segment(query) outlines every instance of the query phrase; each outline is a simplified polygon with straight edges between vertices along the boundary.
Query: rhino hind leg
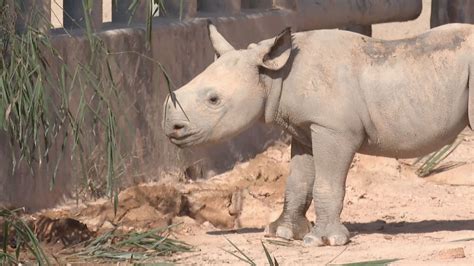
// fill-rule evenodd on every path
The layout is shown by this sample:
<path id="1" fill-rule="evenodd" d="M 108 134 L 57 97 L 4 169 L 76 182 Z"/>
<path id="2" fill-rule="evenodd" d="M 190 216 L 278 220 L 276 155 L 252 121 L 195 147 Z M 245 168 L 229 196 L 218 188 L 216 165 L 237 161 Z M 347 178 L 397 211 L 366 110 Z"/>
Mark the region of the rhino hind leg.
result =
<path id="1" fill-rule="evenodd" d="M 286 239 L 302 239 L 311 229 L 312 225 L 306 217 L 306 212 L 311 204 L 314 178 L 314 163 L 311 148 L 305 147 L 296 141 L 292 139 L 291 151 L 292 155 L 290 169 L 290 174 L 287 180 L 285 192 L 285 198 L 283 210 L 279 218 L 275 221 L 269 224 L 266 229 L 266 236 L 274 237 L 278 237 Z"/>

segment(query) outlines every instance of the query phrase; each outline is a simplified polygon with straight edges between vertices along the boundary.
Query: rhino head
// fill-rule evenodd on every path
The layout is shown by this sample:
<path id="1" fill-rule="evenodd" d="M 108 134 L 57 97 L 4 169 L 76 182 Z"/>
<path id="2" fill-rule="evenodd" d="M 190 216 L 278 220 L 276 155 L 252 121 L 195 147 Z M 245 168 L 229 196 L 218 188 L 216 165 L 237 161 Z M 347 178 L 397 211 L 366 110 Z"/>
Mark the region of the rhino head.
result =
<path id="1" fill-rule="evenodd" d="M 277 105 L 270 102 L 271 89 L 265 86 L 264 78 L 268 80 L 268 75 L 274 75 L 286 65 L 292 50 L 292 39 L 290 29 L 286 29 L 275 38 L 263 41 L 257 44 L 250 44 L 247 49 L 237 50 L 219 33 L 214 25 L 209 25 L 210 40 L 219 58 L 188 83 L 171 94 L 166 100 L 164 106 L 163 128 L 170 141 L 180 147 L 216 142 L 236 135 L 249 127 L 254 123 L 271 113 L 268 109 Z"/>

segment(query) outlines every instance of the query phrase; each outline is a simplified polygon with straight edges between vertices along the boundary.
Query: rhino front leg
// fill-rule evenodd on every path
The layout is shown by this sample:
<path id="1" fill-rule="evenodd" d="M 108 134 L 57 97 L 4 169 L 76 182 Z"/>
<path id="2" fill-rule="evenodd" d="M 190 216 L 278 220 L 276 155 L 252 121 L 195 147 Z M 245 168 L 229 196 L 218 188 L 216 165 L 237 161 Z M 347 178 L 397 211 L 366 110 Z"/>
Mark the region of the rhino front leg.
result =
<path id="1" fill-rule="evenodd" d="M 360 136 L 352 134 L 338 132 L 318 126 L 312 126 L 312 140 L 315 169 L 315 179 L 313 191 L 313 195 L 316 215 L 316 220 L 315 225 L 309 234 L 304 237 L 304 243 L 308 245 L 343 245 L 347 243 L 350 235 L 347 229 L 340 221 L 340 215 L 342 211 L 345 192 L 345 184 L 348 171 L 353 158 L 362 141 Z"/>
<path id="2" fill-rule="evenodd" d="M 267 226 L 266 231 L 267 236 L 277 236 L 286 239 L 302 239 L 311 229 L 311 224 L 306 217 L 306 212 L 311 204 L 314 178 L 314 163 L 311 148 L 304 146 L 293 139 L 291 146 L 291 153 L 290 174 L 287 180 L 285 192 L 285 198 L 283 210 L 279 218 Z"/>

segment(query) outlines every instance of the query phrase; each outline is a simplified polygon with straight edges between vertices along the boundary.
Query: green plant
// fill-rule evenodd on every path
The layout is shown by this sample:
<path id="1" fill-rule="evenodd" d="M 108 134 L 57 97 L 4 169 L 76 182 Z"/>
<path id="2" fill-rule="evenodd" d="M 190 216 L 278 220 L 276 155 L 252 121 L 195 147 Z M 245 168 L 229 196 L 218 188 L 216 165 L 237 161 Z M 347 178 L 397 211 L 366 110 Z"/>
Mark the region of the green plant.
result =
<path id="1" fill-rule="evenodd" d="M 92 260 L 97 261 L 106 260 L 121 261 L 125 260 L 138 262 L 146 260 L 155 259 L 160 256 L 169 255 L 179 252 L 187 252 L 191 251 L 191 246 L 181 241 L 175 240 L 169 238 L 169 229 L 175 225 L 167 227 L 155 229 L 143 232 L 138 232 L 120 233 L 114 229 L 103 234 L 90 242 L 80 251 L 71 255 L 67 260 L 75 259 L 90 261 Z"/>
<path id="2" fill-rule="evenodd" d="M 450 144 L 445 146 L 438 151 L 432 153 L 424 157 L 420 157 L 414 164 L 422 162 L 421 166 L 416 170 L 416 174 L 421 177 L 425 177 L 431 174 L 440 163 L 446 158 L 463 142 L 463 138 L 459 138 Z"/>
<path id="3" fill-rule="evenodd" d="M 451 241 L 449 242 L 461 242 L 474 241 L 474 238 L 462 238 L 464 239 L 459 239 Z"/>
<path id="4" fill-rule="evenodd" d="M 120 163 L 115 107 L 119 101 L 111 71 L 109 54 L 103 42 L 92 31 L 90 20 L 92 1 L 86 0 L 82 1 L 85 12 L 85 35 L 89 43 L 90 57 L 86 62 L 80 62 L 73 66 L 68 65 L 56 48 L 47 31 L 52 25 L 35 6 L 27 10 L 22 1 L 0 0 L 0 129 L 9 138 L 13 171 L 25 163 L 33 175 L 39 170 L 45 171 L 49 177 L 50 187 L 54 186 L 59 166 L 65 160 L 73 160 L 75 167 L 79 165 L 85 185 L 89 177 L 87 173 L 89 167 L 87 158 L 96 142 L 91 141 L 101 132 L 101 157 L 105 158 L 107 173 L 107 191 L 116 204 L 118 191 L 116 185 Z M 29 249 L 35 256 L 40 264 L 47 259 L 39 256 L 42 252 L 34 236 L 28 228 L 15 227 L 18 233 L 30 234 Z M 15 256 L 8 254 L 6 247 L 1 255 L 3 261 L 18 258 L 20 249 L 16 250 Z M 15 24 L 18 18 L 23 20 L 25 25 L 20 31 Z M 44 25 L 41 29 L 36 25 Z"/>
<path id="5" fill-rule="evenodd" d="M 393 262 L 400 260 L 398 259 L 385 259 L 381 260 L 365 261 L 352 263 L 340 264 L 331 264 L 329 265 L 340 266 L 384 266 L 388 265 Z"/>
<path id="6" fill-rule="evenodd" d="M 54 186 L 58 168 L 62 160 L 70 156 L 73 161 L 78 161 L 85 183 L 87 183 L 87 156 L 96 142 L 89 141 L 97 137 L 98 132 L 106 132 L 100 136 L 104 145 L 102 149 L 107 166 L 107 193 L 112 197 L 117 195 L 116 181 L 117 171 L 120 167 L 120 154 L 118 150 L 118 136 L 115 110 L 119 100 L 111 71 L 110 56 L 102 40 L 93 34 L 90 21 L 91 6 L 92 0 L 82 0 L 85 13 L 85 34 L 89 43 L 90 57 L 86 62 L 80 62 L 74 66 L 68 65 L 56 48 L 47 32 L 30 25 L 47 25 L 46 29 L 52 25 L 33 7 L 28 17 L 22 18 L 27 21 L 25 29 L 20 32 L 16 31 L 13 23 L 1 23 L 0 28 L 1 33 L 0 80 L 0 128 L 9 136 L 14 170 L 22 162 L 26 162 L 30 169 L 45 168 L 50 177 L 50 186 Z M 13 22 L 16 13 L 20 17 L 25 10 L 17 0 L 12 8 L 10 1 L 2 1 L 0 11 L 0 20 Z M 53 150 L 57 156 L 51 156 Z"/>
<path id="7" fill-rule="evenodd" d="M 21 253 L 21 249 L 26 247 L 34 257 L 36 261 L 39 265 L 50 265 L 49 261 L 38 240 L 33 232 L 26 222 L 17 214 L 21 209 L 9 211 L 11 210 L 2 209 L 0 212 L 0 219 L 3 220 L 3 227 L 1 232 L 3 232 L 0 254 L 0 264 L 4 265 L 17 264 L 22 261 L 20 257 Z M 13 245 L 14 251 L 14 255 L 10 254 L 9 247 L 12 243 L 9 243 L 12 238 L 14 241 Z"/>
<path id="8" fill-rule="evenodd" d="M 253 266 L 257 265 L 253 259 L 252 259 L 247 255 L 237 246 L 231 241 L 226 237 L 225 238 L 232 246 L 238 254 L 235 253 L 227 250 L 223 249 L 222 250 L 231 255 L 248 264 Z M 272 258 L 272 257 L 268 250 L 262 241 L 261 240 L 261 244 L 263 248 L 267 261 L 268 262 L 270 266 L 278 266 L 279 264 L 275 257 Z"/>

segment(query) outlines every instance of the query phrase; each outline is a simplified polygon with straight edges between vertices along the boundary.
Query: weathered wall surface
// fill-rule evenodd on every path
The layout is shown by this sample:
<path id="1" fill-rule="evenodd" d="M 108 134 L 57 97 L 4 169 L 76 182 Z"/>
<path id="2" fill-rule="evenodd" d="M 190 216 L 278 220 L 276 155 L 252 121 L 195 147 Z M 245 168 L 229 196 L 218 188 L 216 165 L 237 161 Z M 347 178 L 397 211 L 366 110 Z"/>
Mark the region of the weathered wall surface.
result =
<path id="1" fill-rule="evenodd" d="M 470 0 L 433 0 L 432 4 L 431 27 L 436 27 L 444 24 L 451 23 L 474 23 L 474 1 Z"/>
<path id="2" fill-rule="evenodd" d="M 188 166 L 193 165 L 190 173 L 198 177 L 206 177 L 230 168 L 237 162 L 255 155 L 281 136 L 281 131 L 264 124 L 258 124 L 233 139 L 212 147 L 204 147 L 187 150 L 179 150 L 169 143 L 161 130 L 162 105 L 168 91 L 167 84 L 159 65 L 148 58 L 158 61 L 164 66 L 174 84 L 175 89 L 186 83 L 203 70 L 214 60 L 214 52 L 208 38 L 207 20 L 209 17 L 226 38 L 237 48 L 245 48 L 249 43 L 272 37 L 289 25 L 296 31 L 323 28 L 352 27 L 351 25 L 369 26 L 373 23 L 392 21 L 399 21 L 416 18 L 421 10 L 421 1 L 407 0 L 324 1 L 290 0 L 274 0 L 273 5 L 278 9 L 268 9 L 261 5 L 255 5 L 255 1 L 238 1 L 240 5 L 235 5 L 235 0 L 229 0 L 223 12 L 215 14 L 208 14 L 216 8 L 213 1 L 182 1 L 189 4 L 186 14 L 198 17 L 181 21 L 174 18 L 177 14 L 168 13 L 165 18 L 154 19 L 151 49 L 147 49 L 144 24 L 134 24 L 125 28 L 121 17 L 122 24 L 113 23 L 101 25 L 99 34 L 111 52 L 112 71 L 120 92 L 122 101 L 118 120 L 124 141 L 121 145 L 122 150 L 127 156 L 127 167 L 123 180 L 123 185 L 158 178 L 166 171 L 177 171 L 182 173 Z M 8 160 L 9 152 L 6 138 L 0 138 L 0 202 L 6 202 L 35 209 L 51 206 L 68 196 L 72 186 L 78 180 L 70 162 L 61 165 L 53 191 L 49 190 L 49 173 L 36 173 L 33 177 L 25 171 L 18 171 L 12 176 Z M 57 33 L 53 42 L 70 66 L 87 59 L 87 40 L 79 34 L 72 36 Z M 254 7 L 259 9 L 242 12 L 240 3 L 245 9 Z"/>

